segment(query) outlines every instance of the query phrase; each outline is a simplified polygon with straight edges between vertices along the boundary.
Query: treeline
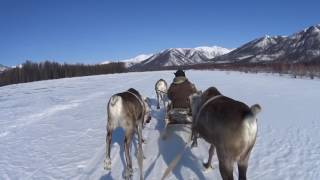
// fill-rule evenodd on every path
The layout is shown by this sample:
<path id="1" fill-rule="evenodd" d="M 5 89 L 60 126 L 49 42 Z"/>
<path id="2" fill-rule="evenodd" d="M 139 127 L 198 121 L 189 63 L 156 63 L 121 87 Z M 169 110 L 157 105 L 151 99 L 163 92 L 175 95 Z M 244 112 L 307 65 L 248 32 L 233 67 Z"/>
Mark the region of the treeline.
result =
<path id="1" fill-rule="evenodd" d="M 145 68 L 135 69 L 135 71 L 147 71 L 170 70 L 175 70 L 179 68 L 186 69 L 212 70 L 238 71 L 248 73 L 246 72 L 256 73 L 260 72 L 267 73 L 273 73 L 283 75 L 285 74 L 290 75 L 295 78 L 298 77 L 308 77 L 312 79 L 316 77 L 320 78 L 320 60 L 315 60 L 317 61 L 301 62 L 296 63 L 282 62 L 258 63 L 223 63 L 217 64 L 211 63 L 207 63 L 191 65 L 179 66 L 157 67 L 151 67 Z"/>
<path id="2" fill-rule="evenodd" d="M 261 63 L 238 63 L 226 64 L 196 65 L 193 66 L 192 69 L 214 69 L 230 71 L 238 71 L 248 73 L 248 72 L 252 73 L 256 73 L 260 72 L 264 73 L 268 73 L 284 75 L 290 75 L 295 78 L 298 77 L 308 77 L 312 79 L 315 77 L 320 77 L 320 61 L 314 61 L 312 62 L 305 62 L 293 63 L 283 62 Z"/>
<path id="3" fill-rule="evenodd" d="M 106 74 L 127 72 L 127 68 L 126 68 L 124 63 L 120 63 L 98 64 L 94 65 L 74 64 L 61 64 L 54 62 L 47 61 L 39 63 L 35 63 L 30 61 L 27 61 L 19 67 L 12 68 L 1 73 L 0 74 L 0 86 L 12 84 L 29 82 L 43 80 L 56 79 L 70 77 L 84 76 L 93 75 Z"/>

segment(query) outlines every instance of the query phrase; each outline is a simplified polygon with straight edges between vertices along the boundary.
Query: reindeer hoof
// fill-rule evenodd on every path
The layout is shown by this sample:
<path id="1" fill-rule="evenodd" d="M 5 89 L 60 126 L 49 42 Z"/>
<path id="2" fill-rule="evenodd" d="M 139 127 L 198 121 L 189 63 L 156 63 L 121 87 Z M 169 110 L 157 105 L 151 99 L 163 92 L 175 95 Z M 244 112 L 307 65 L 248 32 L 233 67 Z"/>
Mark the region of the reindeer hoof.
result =
<path id="1" fill-rule="evenodd" d="M 146 124 L 150 123 L 151 119 L 151 117 L 148 117 L 146 121 Z"/>
<path id="2" fill-rule="evenodd" d="M 128 180 L 132 179 L 133 171 L 133 169 L 131 168 L 126 168 L 124 176 L 125 179 Z"/>
<path id="3" fill-rule="evenodd" d="M 111 170 L 111 160 L 109 159 L 105 159 L 104 164 L 104 169 L 107 170 Z"/>
<path id="4" fill-rule="evenodd" d="M 195 141 L 194 140 L 191 146 L 191 148 L 198 147 L 198 143 Z"/>
<path id="5" fill-rule="evenodd" d="M 206 170 L 213 169 L 212 165 L 209 163 L 203 163 L 203 165 L 205 169 Z"/>

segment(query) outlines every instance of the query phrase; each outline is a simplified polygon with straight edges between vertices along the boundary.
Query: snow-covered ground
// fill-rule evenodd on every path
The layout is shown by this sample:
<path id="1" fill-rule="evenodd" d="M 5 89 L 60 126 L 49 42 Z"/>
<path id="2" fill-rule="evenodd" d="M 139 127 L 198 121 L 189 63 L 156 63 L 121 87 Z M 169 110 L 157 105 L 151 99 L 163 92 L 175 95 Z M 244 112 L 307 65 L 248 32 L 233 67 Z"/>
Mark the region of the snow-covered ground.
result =
<path id="1" fill-rule="evenodd" d="M 121 179 L 124 168 L 123 130 L 119 129 L 114 132 L 112 151 L 112 169 L 110 173 L 103 169 L 103 161 L 105 156 L 106 112 L 106 104 L 109 98 L 113 94 L 133 87 L 137 89 L 145 96 L 151 97 L 152 117 L 151 123 L 147 125 L 143 132 L 147 142 L 143 147 L 146 155 L 144 162 L 144 175 L 146 179 L 159 180 L 167 166 L 180 150 L 184 144 L 188 128 L 178 128 L 165 142 L 158 137 L 163 129 L 163 109 L 156 110 L 154 83 L 161 78 L 171 82 L 174 74 L 169 71 L 155 72 L 133 73 L 95 76 L 35 82 L 31 83 L 6 86 L 0 88 L 0 179 L 102 179 Z M 320 80 L 312 80 L 296 79 L 260 74 L 247 74 L 236 72 L 206 71 L 187 71 L 186 73 L 190 80 L 195 83 L 198 89 L 205 89 L 210 86 L 215 86 L 225 95 L 251 105 L 258 102 L 263 108 L 258 121 L 259 125 L 258 138 L 250 159 L 248 173 L 249 179 L 302 179 L 315 180 L 320 179 L 320 113 L 319 109 L 320 95 Z M 203 171 L 201 164 L 208 156 L 208 146 L 204 141 L 200 141 L 198 148 L 186 150 L 180 162 L 168 179 L 221 179 L 216 156 L 213 160 L 214 169 L 207 172 Z M 138 167 L 133 146 L 132 151 L 134 168 Z M 139 171 L 135 168 L 134 179 L 138 179 Z"/>

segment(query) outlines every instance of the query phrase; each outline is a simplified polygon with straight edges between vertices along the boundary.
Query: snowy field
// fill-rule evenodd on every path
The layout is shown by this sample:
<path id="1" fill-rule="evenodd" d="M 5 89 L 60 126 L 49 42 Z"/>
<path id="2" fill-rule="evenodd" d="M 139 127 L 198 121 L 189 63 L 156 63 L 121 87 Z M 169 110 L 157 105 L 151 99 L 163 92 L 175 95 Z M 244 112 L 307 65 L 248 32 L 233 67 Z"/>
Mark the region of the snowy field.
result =
<path id="1" fill-rule="evenodd" d="M 162 72 L 151 72 L 105 75 L 56 80 L 44 81 L 0 87 L 0 180 L 13 179 L 95 179 L 122 179 L 124 167 L 123 131 L 119 129 L 115 131 L 112 148 L 112 169 L 110 173 L 103 169 L 103 161 L 105 157 L 106 111 L 106 103 L 112 94 L 126 90 L 130 87 L 134 87 L 144 95 L 151 99 L 152 115 L 151 123 L 144 128 L 143 135 L 147 141 L 143 146 L 146 157 L 144 161 L 144 175 L 146 179 L 159 180 L 168 164 L 182 148 L 188 129 L 178 129 L 165 142 L 158 137 L 163 129 L 163 109 L 156 110 L 154 84 L 160 77 L 171 83 L 174 74 L 170 71 Z M 248 178 L 262 180 L 277 179 L 281 180 L 288 179 L 315 180 L 320 179 L 320 80 L 297 79 L 261 74 L 247 74 L 236 72 L 196 71 L 187 71 L 186 73 L 190 80 L 196 84 L 197 88 L 203 90 L 210 86 L 215 86 L 225 95 L 250 105 L 258 102 L 262 107 L 262 111 L 258 116 L 258 137 L 249 162 Z M 191 150 L 187 149 L 178 165 L 170 175 L 168 179 L 221 179 L 216 157 L 213 158 L 213 169 L 204 173 L 201 163 L 208 158 L 208 144 L 201 140 L 198 147 Z M 132 149 L 134 172 L 134 179 L 138 179 L 139 175 L 137 163 L 135 156 L 135 148 Z"/>

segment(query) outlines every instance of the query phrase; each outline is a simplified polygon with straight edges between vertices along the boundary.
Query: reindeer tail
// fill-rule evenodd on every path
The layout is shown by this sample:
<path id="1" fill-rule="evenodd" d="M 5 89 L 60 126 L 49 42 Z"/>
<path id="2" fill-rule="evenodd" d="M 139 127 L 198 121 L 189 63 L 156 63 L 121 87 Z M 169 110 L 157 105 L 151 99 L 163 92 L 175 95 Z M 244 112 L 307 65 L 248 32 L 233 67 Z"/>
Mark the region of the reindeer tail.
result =
<path id="1" fill-rule="evenodd" d="M 250 111 L 246 113 L 244 119 L 249 120 L 255 120 L 258 113 L 261 112 L 261 106 L 259 104 L 255 104 L 250 107 Z"/>
<path id="2" fill-rule="evenodd" d="M 113 95 L 110 99 L 109 103 L 112 107 L 113 106 L 121 99 L 121 97 L 117 95 Z"/>
<path id="3" fill-rule="evenodd" d="M 254 105 L 250 107 L 251 112 L 255 117 L 260 111 L 261 113 L 261 106 L 258 104 L 254 104 Z"/>

